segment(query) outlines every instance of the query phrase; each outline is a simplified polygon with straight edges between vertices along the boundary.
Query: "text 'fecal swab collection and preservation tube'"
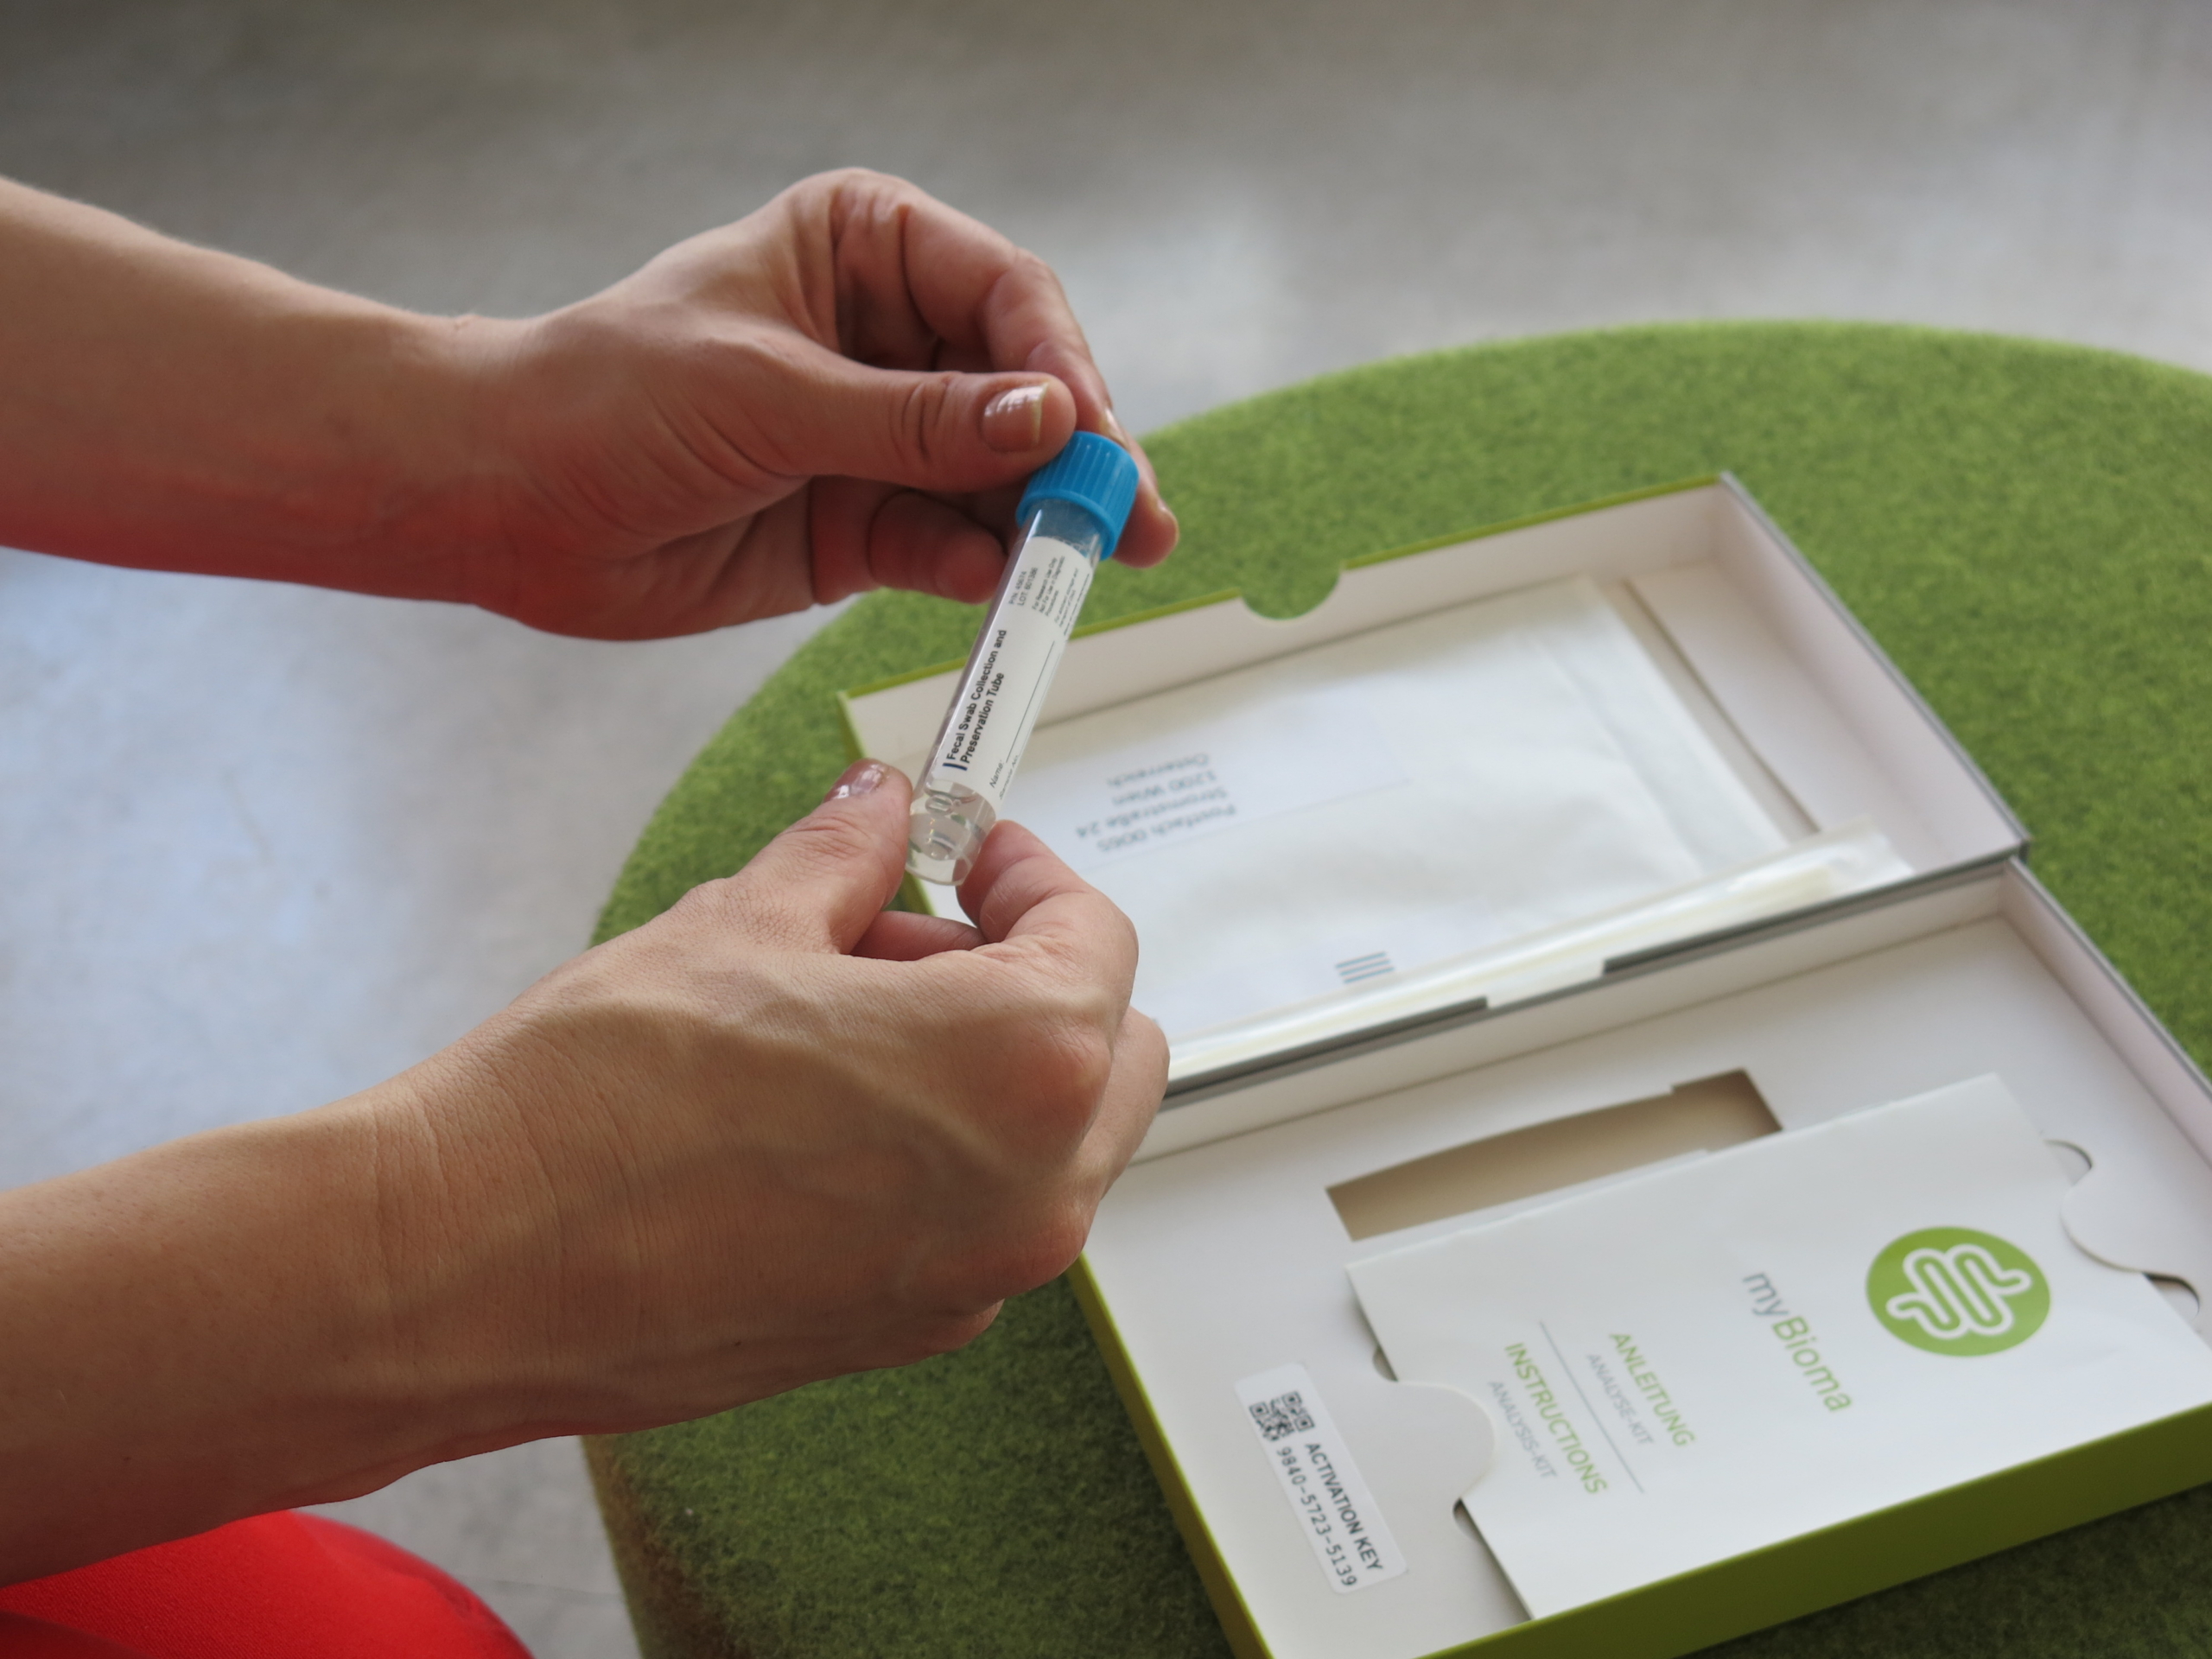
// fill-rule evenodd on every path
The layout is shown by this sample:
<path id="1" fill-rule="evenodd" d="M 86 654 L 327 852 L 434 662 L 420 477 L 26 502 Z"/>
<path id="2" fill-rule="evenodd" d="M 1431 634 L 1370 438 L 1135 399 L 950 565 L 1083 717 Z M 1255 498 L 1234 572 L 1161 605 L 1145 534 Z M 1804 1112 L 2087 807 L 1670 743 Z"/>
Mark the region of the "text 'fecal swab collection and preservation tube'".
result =
<path id="1" fill-rule="evenodd" d="M 1018 533 L 1003 575 L 915 793 L 910 824 L 908 869 L 925 880 L 957 884 L 969 874 L 1001 810 L 1100 560 L 1112 554 L 1135 497 L 1139 474 L 1135 461 L 1110 439 L 1079 432 L 1057 457 L 1031 478 L 1017 509 Z"/>

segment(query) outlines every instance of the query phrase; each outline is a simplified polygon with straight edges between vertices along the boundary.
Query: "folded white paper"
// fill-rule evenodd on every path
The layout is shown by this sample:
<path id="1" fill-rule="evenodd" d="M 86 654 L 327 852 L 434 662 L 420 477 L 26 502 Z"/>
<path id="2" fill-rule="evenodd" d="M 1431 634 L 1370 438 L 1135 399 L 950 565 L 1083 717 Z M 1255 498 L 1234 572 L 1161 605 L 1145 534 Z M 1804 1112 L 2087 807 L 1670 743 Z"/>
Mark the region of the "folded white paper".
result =
<path id="1" fill-rule="evenodd" d="M 1707 737 L 1628 627 L 1589 582 L 1578 577 L 1397 624 L 1046 727 L 1035 734 L 1006 809 L 1088 874 L 1134 918 L 1144 944 L 1135 999 L 1175 1036 L 1619 907 L 1782 849 L 1786 839 Z"/>
<path id="2" fill-rule="evenodd" d="M 1986 1077 L 1908 1101 L 1776 1135 L 1350 1267 L 1357 1297 L 1398 1378 L 1456 1387 L 1484 1405 L 1498 1431 L 1497 1460 L 1463 1499 L 1486 1543 L 1535 1616 L 1580 1605 L 2212 1402 L 2212 1352 L 2143 1275 L 2102 1265 L 2072 1243 L 2060 1217 L 2065 1180 L 2050 1151 L 2000 1082 Z"/>

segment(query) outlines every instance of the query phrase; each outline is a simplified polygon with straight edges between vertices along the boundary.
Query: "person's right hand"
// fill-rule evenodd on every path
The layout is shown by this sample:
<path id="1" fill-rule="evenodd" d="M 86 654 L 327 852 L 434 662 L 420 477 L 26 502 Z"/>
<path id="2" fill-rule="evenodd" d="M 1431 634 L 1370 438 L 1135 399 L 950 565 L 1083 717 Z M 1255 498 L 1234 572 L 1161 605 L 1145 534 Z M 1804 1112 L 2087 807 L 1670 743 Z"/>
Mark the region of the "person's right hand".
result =
<path id="1" fill-rule="evenodd" d="M 940 1353 L 981 1332 L 1003 1299 L 1058 1274 L 1080 1250 L 1096 1205 L 1145 1132 L 1165 1085 L 1165 1044 L 1153 1022 L 1127 1007 L 1136 944 L 1122 915 L 1018 825 L 1000 825 L 961 895 L 975 925 L 881 910 L 901 878 L 909 791 L 898 773 L 869 763 L 734 877 L 702 886 L 665 915 L 559 968 L 500 1014 L 410 1071 L 328 1108 L 209 1132 L 0 1196 L 0 1581 L 59 1570 L 270 1509 L 364 1493 L 425 1464 L 556 1433 L 628 1429 L 696 1417 L 822 1377 Z"/>
<path id="2" fill-rule="evenodd" d="M 1154 1022 L 1128 1008 L 1136 940 L 1122 914 L 1017 824 L 994 833 L 961 897 L 976 925 L 882 910 L 900 880 L 910 791 L 898 772 L 868 762 L 736 876 L 701 887 L 664 916 L 558 969 L 507 1011 L 391 1085 L 376 1107 L 442 1176 L 410 1210 L 397 1262 L 436 1263 L 423 1290 L 453 1278 L 472 1287 L 460 1319 L 437 1325 L 432 1351 L 528 1382 L 480 1432 L 496 1440 L 530 1423 L 609 1430 L 689 1419 L 833 1374 L 903 1363 L 962 1344 L 984 1328 L 1002 1300 L 1060 1273 L 1081 1249 L 1095 1206 L 1144 1133 L 1165 1086 L 1165 1045 Z"/>

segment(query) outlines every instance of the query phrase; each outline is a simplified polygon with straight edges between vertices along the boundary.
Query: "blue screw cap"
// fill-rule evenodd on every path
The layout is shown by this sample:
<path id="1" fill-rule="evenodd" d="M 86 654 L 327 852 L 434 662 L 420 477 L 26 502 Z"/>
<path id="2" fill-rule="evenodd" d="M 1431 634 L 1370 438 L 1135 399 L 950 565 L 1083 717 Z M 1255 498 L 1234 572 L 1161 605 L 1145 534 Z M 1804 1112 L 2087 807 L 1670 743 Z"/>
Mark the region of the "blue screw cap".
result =
<path id="1" fill-rule="evenodd" d="M 1016 523 L 1025 523 L 1039 501 L 1055 499 L 1078 506 L 1093 517 L 1104 531 L 1103 558 L 1113 555 L 1135 498 L 1141 474 L 1133 458 L 1116 443 L 1095 433 L 1077 432 L 1061 453 L 1030 477 L 1017 509 Z"/>

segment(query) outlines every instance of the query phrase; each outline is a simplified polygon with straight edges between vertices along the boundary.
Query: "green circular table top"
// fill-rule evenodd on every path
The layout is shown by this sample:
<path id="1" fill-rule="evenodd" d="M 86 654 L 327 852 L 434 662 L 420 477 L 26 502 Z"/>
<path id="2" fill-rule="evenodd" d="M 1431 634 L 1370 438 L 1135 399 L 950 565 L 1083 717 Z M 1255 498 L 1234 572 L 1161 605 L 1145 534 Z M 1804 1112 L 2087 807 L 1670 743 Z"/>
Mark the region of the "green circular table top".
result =
<path id="1" fill-rule="evenodd" d="M 1084 616 L 1090 622 L 1235 587 L 1264 613 L 1294 615 L 1322 598 L 1344 558 L 1721 469 L 1739 476 L 1926 696 L 2031 829 L 2037 870 L 2202 1064 L 2212 1054 L 2212 984 L 2202 969 L 2212 930 L 2212 379 L 2135 359 L 2015 340 L 1859 325 L 1741 324 L 1631 328 L 1510 343 L 1377 364 L 1214 411 L 1147 440 L 1185 541 L 1158 571 L 1103 570 Z M 1070 1295 L 1058 1284 L 1020 1299 L 969 1349 L 906 1370 L 838 1380 L 696 1423 L 593 1443 L 591 1455 L 648 1658 L 715 1654 L 760 1659 L 1224 1655 L 1227 1648 Z M 1740 1659 L 2201 1654 L 2212 1650 L 2212 1487 L 1730 1643 Z M 729 873 L 813 803 L 845 762 L 833 691 L 965 654 L 979 612 L 904 594 L 862 601 L 809 642 L 704 750 L 650 823 L 605 910 L 601 938 L 647 920 L 699 881 Z"/>

